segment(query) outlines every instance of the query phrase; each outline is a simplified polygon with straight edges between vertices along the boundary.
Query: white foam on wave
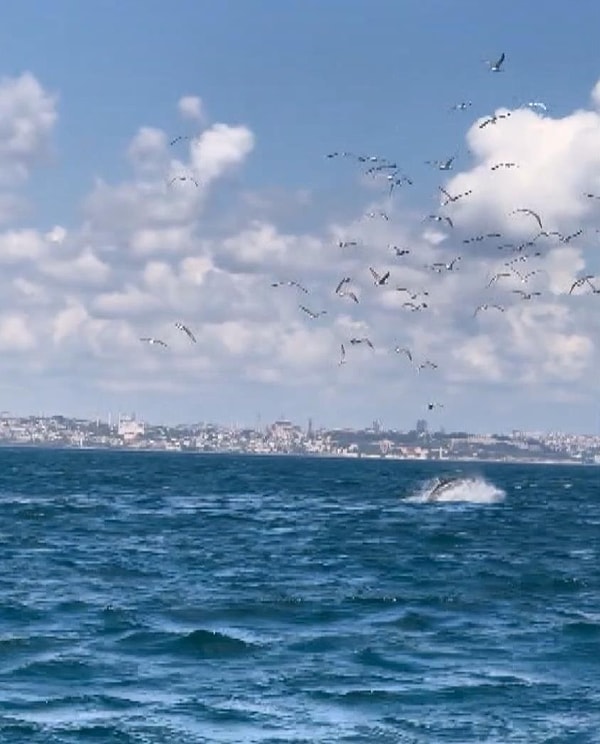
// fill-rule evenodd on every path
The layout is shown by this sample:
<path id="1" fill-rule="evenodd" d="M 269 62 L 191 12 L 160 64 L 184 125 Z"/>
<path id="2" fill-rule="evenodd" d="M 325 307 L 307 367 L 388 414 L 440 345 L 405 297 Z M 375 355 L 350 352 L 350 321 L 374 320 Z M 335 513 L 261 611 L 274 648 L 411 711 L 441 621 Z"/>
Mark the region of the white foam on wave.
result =
<path id="1" fill-rule="evenodd" d="M 436 493 L 434 492 L 441 482 L 436 477 L 424 483 L 417 493 L 406 500 L 417 503 L 458 503 L 491 504 L 503 501 L 506 494 L 502 489 L 480 477 L 463 478 L 459 477 L 446 485 Z"/>

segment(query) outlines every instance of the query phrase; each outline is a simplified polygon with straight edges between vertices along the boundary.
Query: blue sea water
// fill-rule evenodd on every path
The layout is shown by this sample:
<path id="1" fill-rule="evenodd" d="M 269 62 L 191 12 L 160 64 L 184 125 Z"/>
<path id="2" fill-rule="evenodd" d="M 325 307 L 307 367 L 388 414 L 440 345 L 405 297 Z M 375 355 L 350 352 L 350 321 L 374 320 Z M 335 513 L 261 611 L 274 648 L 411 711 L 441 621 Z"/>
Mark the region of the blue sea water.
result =
<path id="1" fill-rule="evenodd" d="M 172 454 L 4 449 L 0 451 L 0 738 L 1 744 L 261 742 L 600 742 L 600 468 Z M 466 479 L 437 504 L 423 498 L 431 478 L 459 470 Z"/>

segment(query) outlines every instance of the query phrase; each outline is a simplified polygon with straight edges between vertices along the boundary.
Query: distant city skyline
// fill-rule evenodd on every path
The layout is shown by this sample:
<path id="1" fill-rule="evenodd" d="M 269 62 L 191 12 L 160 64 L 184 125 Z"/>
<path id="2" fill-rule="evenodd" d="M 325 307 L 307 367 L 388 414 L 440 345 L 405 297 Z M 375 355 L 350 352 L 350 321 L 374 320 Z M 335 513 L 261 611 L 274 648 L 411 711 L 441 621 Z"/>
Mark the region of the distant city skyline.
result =
<path id="1" fill-rule="evenodd" d="M 176 11 L 158 0 L 88 3 L 57 0 L 49 7 L 27 0 L 6 8 L 0 33 L 4 59 L 0 77 L 0 407 L 20 413 L 59 411 L 89 419 L 135 409 L 143 419 L 172 424 L 190 419 L 245 423 L 284 417 L 321 426 L 361 427 L 375 418 L 399 430 L 425 417 L 432 427 L 476 432 L 541 431 L 600 432 L 600 74 L 596 53 L 600 5 L 583 0 L 576 8 L 551 0 L 540 9 L 514 0 L 496 4 L 385 0 L 287 3 L 179 1 Z"/>
<path id="2" fill-rule="evenodd" d="M 215 422 L 199 422 L 169 426 L 146 423 L 131 416 L 119 416 L 116 422 L 75 419 L 59 415 L 48 418 L 34 416 L 22 418 L 2 415 L 0 419 L 0 446 L 91 449 L 98 450 L 131 450 L 155 452 L 175 452 L 203 454 L 279 455 L 377 459 L 533 463 L 567 463 L 583 465 L 600 465 L 600 437 L 556 432 L 549 434 L 514 431 L 510 434 L 475 434 L 463 431 L 449 432 L 428 430 L 426 421 L 421 418 L 411 430 L 401 431 L 385 428 L 376 420 L 367 428 L 313 428 L 310 419 L 307 428 L 291 421 L 280 419 L 259 427 L 247 427 L 220 425 Z"/>

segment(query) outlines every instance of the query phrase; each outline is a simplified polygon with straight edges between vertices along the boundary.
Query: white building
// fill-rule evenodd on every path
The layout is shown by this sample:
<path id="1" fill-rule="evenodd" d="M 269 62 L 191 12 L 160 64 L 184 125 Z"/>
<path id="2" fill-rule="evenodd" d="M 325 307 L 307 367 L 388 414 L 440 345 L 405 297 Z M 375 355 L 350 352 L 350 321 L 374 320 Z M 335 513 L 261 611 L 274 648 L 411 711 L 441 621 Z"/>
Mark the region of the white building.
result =
<path id="1" fill-rule="evenodd" d="M 118 426 L 118 435 L 124 439 L 124 441 L 131 441 L 140 436 L 143 436 L 145 432 L 145 427 L 143 423 L 136 420 L 134 416 L 123 416 L 119 415 Z"/>

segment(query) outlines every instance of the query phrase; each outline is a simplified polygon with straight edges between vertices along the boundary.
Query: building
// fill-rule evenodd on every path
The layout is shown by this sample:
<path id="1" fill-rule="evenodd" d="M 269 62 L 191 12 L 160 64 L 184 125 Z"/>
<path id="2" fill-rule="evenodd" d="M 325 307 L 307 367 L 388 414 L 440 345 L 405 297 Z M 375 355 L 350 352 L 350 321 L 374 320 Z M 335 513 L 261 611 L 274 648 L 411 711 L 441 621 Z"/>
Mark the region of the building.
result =
<path id="1" fill-rule="evenodd" d="M 128 442 L 145 435 L 145 427 L 143 423 L 136 420 L 134 415 L 128 417 L 119 415 L 118 424 L 118 436 L 122 437 L 125 442 Z"/>

